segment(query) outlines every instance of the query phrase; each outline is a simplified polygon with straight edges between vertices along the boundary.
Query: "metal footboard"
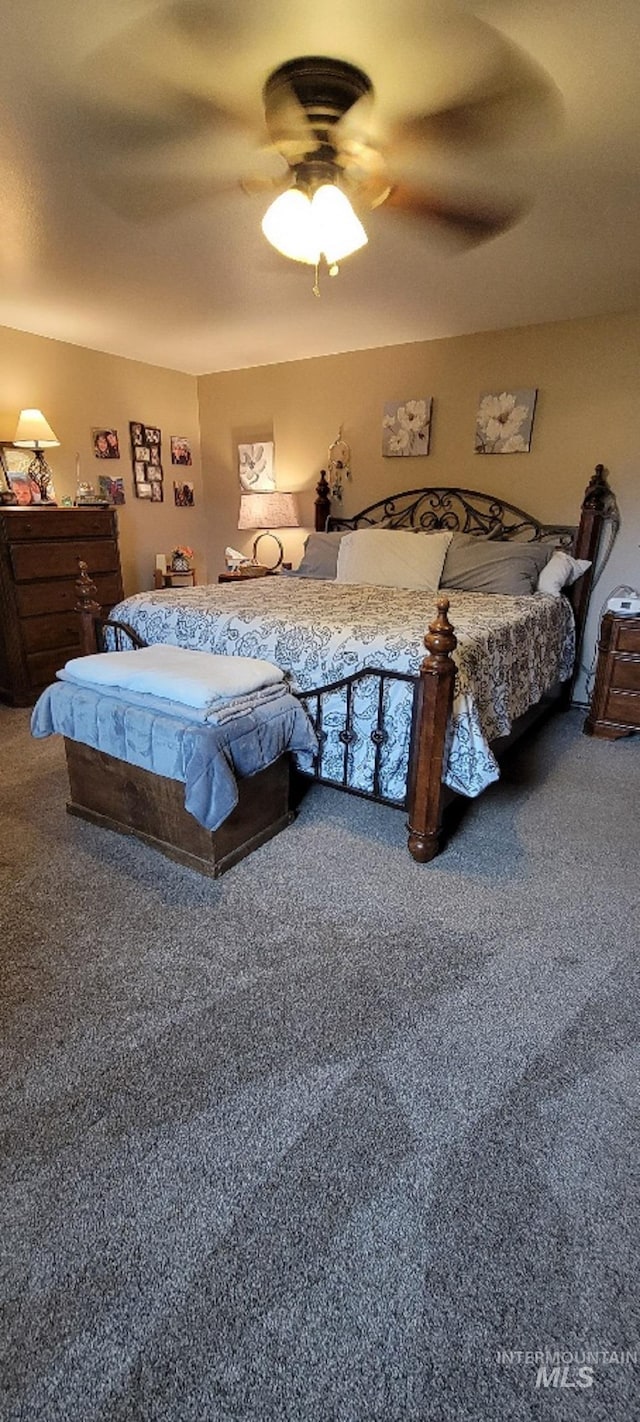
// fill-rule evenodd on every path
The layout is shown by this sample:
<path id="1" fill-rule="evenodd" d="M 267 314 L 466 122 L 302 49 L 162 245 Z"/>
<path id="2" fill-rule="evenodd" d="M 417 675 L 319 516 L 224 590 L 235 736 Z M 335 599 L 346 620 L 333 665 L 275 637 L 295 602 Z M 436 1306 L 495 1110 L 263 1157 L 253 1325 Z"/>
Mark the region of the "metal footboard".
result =
<path id="1" fill-rule="evenodd" d="M 139 649 L 147 645 L 143 640 L 128 623 L 114 619 L 109 618 L 105 619 L 96 619 L 96 637 L 97 647 L 99 652 Z"/>
<path id="2" fill-rule="evenodd" d="M 361 670 L 324 686 L 306 691 L 296 691 L 295 696 L 303 703 L 315 730 L 320 745 L 310 770 L 301 770 L 301 774 L 315 781 L 379 803 L 401 808 L 407 804 L 407 796 L 401 801 L 389 798 L 380 792 L 380 778 L 382 751 L 389 738 L 385 712 L 385 690 L 388 683 L 401 681 L 414 687 L 408 761 L 411 765 L 416 719 L 416 698 L 415 693 L 419 680 L 418 675 L 373 667 L 366 667 Z M 369 733 L 370 740 L 375 748 L 369 788 L 357 788 L 349 783 L 349 750 L 356 739 L 353 708 L 355 686 L 366 680 L 377 682 L 375 721 Z M 324 730 L 326 698 L 341 690 L 345 695 L 345 714 L 344 723 L 337 736 L 344 749 L 341 775 L 337 778 L 323 773 L 323 755 L 328 733 Z"/>

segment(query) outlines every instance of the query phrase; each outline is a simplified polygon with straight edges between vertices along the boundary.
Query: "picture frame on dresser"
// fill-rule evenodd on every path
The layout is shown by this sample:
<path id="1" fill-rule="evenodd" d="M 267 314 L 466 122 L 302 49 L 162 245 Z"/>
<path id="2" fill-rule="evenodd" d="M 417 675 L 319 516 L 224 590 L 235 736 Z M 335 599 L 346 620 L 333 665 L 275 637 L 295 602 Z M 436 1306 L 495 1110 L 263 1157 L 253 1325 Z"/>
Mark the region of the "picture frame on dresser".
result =
<path id="1" fill-rule="evenodd" d="M 42 504 L 41 490 L 36 480 L 30 477 L 29 470 L 33 460 L 33 450 L 17 447 L 12 442 L 2 441 L 0 445 L 0 463 L 2 467 L 2 477 L 0 481 L 0 503 L 35 506 Z"/>
<path id="2" fill-rule="evenodd" d="M 8 479 L 7 466 L 4 451 L 4 446 L 0 442 L 0 503 L 7 504 L 16 503 L 15 494 Z"/>

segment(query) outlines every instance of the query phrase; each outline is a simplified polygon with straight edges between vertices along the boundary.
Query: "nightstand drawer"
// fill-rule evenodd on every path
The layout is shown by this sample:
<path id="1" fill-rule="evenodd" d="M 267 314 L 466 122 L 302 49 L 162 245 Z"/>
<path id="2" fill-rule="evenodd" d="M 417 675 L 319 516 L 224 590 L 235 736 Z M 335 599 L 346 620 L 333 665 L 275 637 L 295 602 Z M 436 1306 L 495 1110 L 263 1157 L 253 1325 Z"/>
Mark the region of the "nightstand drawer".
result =
<path id="1" fill-rule="evenodd" d="M 623 656 L 616 656 L 613 664 L 611 680 L 611 689 L 640 693 L 640 659 Z"/>
<path id="2" fill-rule="evenodd" d="M 616 650 L 619 652 L 640 654 L 640 627 L 635 621 L 635 625 L 620 625 L 618 628 L 616 642 Z"/>
<path id="3" fill-rule="evenodd" d="M 604 710 L 604 721 L 640 729 L 640 692 L 630 691 L 612 691 L 607 695 Z"/>

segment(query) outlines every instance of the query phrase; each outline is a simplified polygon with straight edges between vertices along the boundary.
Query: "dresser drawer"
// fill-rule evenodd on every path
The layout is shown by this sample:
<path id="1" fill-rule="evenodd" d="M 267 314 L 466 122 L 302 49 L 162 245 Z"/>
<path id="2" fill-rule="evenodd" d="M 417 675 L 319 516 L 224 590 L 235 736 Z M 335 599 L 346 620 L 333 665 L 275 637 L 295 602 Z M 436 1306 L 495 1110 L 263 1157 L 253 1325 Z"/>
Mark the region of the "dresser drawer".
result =
<path id="1" fill-rule="evenodd" d="M 96 572 L 118 571 L 119 563 L 117 545 L 110 539 L 96 539 L 89 545 L 73 540 L 57 543 L 50 542 L 14 544 L 11 549 L 11 558 L 16 582 L 78 576 L 78 559 L 89 562 L 89 571 L 92 576 Z"/>
<path id="2" fill-rule="evenodd" d="M 26 658 L 27 669 L 30 686 L 33 691 L 37 692 L 45 687 L 55 680 L 56 672 L 62 668 L 70 658 L 78 654 L 79 643 L 74 643 L 66 647 L 47 650 L 29 654 Z"/>
<path id="3" fill-rule="evenodd" d="M 75 608 L 78 598 L 75 577 L 48 583 L 35 583 L 15 587 L 16 604 L 19 616 L 25 618 L 41 614 L 71 611 Z M 119 573 L 97 574 L 93 579 L 97 589 L 97 599 L 103 607 L 111 608 L 114 604 L 122 599 L 122 588 Z"/>
<path id="4" fill-rule="evenodd" d="M 611 722 L 640 729 L 640 692 L 628 691 L 612 691 L 607 694 L 604 710 L 604 721 Z"/>
<path id="5" fill-rule="evenodd" d="M 28 619 L 23 623 L 22 632 L 25 651 L 29 653 L 53 650 L 62 647 L 79 646 L 80 638 L 80 619 L 77 613 L 70 611 L 39 616 Z"/>
<path id="6" fill-rule="evenodd" d="M 640 659 L 616 655 L 613 661 L 611 681 L 611 688 L 632 692 L 640 692 Z"/>
<path id="7" fill-rule="evenodd" d="M 620 652 L 640 654 L 640 627 L 635 621 L 634 625 L 625 626 L 624 624 L 618 626 L 616 642 L 616 650 Z"/>
<path id="8" fill-rule="evenodd" d="M 110 511 L 103 509 L 65 509 L 39 508 L 33 512 L 23 511 L 9 511 L 9 517 L 5 519 L 8 539 L 12 542 L 114 537 L 115 532 Z"/>

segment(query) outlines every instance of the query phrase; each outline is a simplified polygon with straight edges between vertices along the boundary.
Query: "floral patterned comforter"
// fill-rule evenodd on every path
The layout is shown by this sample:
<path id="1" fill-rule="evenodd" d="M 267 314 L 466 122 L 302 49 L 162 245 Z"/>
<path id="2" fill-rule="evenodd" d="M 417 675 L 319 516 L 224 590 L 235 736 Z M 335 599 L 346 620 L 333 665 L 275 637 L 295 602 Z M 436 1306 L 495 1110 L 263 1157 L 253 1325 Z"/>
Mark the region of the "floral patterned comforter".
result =
<path id="1" fill-rule="evenodd" d="M 435 597 L 422 593 L 309 579 L 274 577 L 238 583 L 138 594 L 118 604 L 111 615 L 130 624 L 148 644 L 163 642 L 199 650 L 268 658 L 290 674 L 293 690 L 302 691 L 325 685 L 369 666 L 416 674 L 424 654 L 423 637 L 435 611 Z M 488 742 L 511 731 L 511 723 L 556 683 L 571 675 L 575 645 L 573 614 L 567 599 L 544 596 L 512 597 L 450 591 L 450 616 L 459 643 L 454 656 L 457 668 L 452 728 L 444 778 L 446 784 L 468 796 L 475 796 L 500 775 Z M 338 736 L 345 723 L 345 692 L 334 692 L 323 704 L 322 778 L 341 782 L 346 754 L 349 787 L 371 791 L 375 750 L 370 734 L 375 723 L 378 686 L 372 677 L 356 684 L 352 707 L 355 738 L 346 751 Z M 413 685 L 400 681 L 385 684 L 385 727 L 390 733 L 379 758 L 380 795 L 399 804 L 405 799 Z"/>

